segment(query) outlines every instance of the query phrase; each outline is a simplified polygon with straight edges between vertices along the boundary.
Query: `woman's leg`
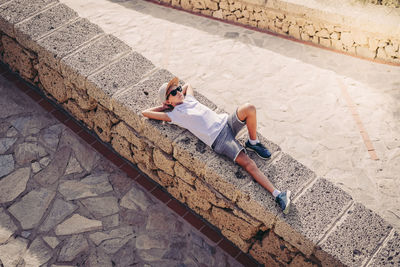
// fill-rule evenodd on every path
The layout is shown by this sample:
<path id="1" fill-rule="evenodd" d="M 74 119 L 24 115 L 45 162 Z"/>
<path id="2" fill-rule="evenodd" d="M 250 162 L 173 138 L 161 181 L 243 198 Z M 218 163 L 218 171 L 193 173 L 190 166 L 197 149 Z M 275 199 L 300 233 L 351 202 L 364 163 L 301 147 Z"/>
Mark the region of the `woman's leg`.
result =
<path id="1" fill-rule="evenodd" d="M 251 140 L 256 140 L 257 138 L 257 127 L 256 110 L 255 106 L 251 104 L 247 103 L 238 108 L 237 111 L 237 115 L 239 119 L 239 120 L 247 122 L 246 123 L 246 125 L 248 130 L 249 136 Z"/>
<path id="2" fill-rule="evenodd" d="M 236 163 L 238 164 L 246 170 L 258 183 L 272 194 L 275 188 L 274 187 L 267 177 L 261 172 L 253 160 L 249 158 L 249 156 L 242 150 L 236 158 Z"/>

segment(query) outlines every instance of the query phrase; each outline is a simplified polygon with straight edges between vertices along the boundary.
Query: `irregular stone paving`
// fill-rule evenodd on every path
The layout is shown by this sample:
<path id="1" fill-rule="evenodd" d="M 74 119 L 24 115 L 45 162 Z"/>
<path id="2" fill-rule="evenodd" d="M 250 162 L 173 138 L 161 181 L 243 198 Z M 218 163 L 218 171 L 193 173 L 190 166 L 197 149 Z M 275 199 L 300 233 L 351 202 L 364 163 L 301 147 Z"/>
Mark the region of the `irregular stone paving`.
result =
<path id="1" fill-rule="evenodd" d="M 116 1 L 98 0 L 60 0 L 84 17 L 121 39 L 155 64 L 171 71 L 226 111 L 233 112 L 238 105 L 248 102 L 255 104 L 258 112 L 259 131 L 263 136 L 277 144 L 286 152 L 321 176 L 326 178 L 352 195 L 354 199 L 376 212 L 400 230 L 400 180 L 398 176 L 400 169 L 400 135 L 399 104 L 400 68 L 371 62 L 282 39 L 277 37 L 157 5 L 141 0 L 120 0 Z M 342 83 L 355 104 L 361 121 L 372 142 L 379 160 L 371 160 L 359 130 L 342 92 Z"/>
<path id="2" fill-rule="evenodd" d="M 83 141 L 0 75 L 1 109 L 8 112 L 0 113 L 0 267 L 19 266 L 136 266 L 239 266 L 240 264 L 214 244 L 207 240 L 196 230 L 162 203 L 135 183 L 130 178 Z"/>

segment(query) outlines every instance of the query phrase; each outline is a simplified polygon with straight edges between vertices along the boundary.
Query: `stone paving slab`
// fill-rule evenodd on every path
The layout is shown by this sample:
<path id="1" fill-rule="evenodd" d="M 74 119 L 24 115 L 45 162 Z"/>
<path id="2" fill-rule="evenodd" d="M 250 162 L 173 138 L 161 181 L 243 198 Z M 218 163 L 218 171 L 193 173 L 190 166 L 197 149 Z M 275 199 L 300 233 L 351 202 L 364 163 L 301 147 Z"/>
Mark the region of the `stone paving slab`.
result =
<path id="1" fill-rule="evenodd" d="M 370 210 L 366 209 L 363 205 L 356 203 L 353 208 L 346 212 L 345 218 L 319 245 L 323 250 L 332 255 L 331 257 L 323 254 L 321 250 L 317 250 L 316 254 L 317 258 L 321 260 L 323 265 L 326 264 L 329 266 L 336 261 L 336 263 L 341 262 L 347 266 L 363 266 L 373 255 L 378 247 L 388 235 L 392 228 L 389 224 Z"/>
<path id="2" fill-rule="evenodd" d="M 38 49 L 36 41 L 45 35 L 50 33 L 66 23 L 71 20 L 78 17 L 78 14 L 73 10 L 67 6 L 63 4 L 58 4 L 49 9 L 20 23 L 15 26 L 15 37 L 18 42 L 25 47 L 34 51 L 38 51 Z"/>
<path id="3" fill-rule="evenodd" d="M 38 48 L 37 53 L 39 54 L 41 59 L 48 65 L 54 69 L 60 72 L 59 65 L 59 60 L 70 53 L 84 43 L 103 33 L 100 27 L 95 24 L 91 23 L 86 19 L 80 19 L 65 26 L 54 33 L 41 39 L 37 40 Z"/>
<path id="4" fill-rule="evenodd" d="M 0 6 L 0 29 L 8 35 L 15 38 L 14 29 L 14 25 L 19 22 L 38 12 L 43 10 L 47 6 L 49 6 L 58 2 L 58 0 L 14 0 L 16 1 L 11 1 Z"/>

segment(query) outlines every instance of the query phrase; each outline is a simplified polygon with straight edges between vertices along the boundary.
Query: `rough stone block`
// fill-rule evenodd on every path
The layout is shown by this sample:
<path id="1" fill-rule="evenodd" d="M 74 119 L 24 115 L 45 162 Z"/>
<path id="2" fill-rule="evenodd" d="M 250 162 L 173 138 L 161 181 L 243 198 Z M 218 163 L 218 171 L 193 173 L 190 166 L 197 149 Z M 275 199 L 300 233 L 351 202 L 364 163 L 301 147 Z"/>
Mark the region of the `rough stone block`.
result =
<path id="1" fill-rule="evenodd" d="M 216 224 L 216 226 L 220 229 L 222 234 L 238 246 L 242 251 L 247 252 L 251 244 L 245 241 L 249 240 L 258 232 L 259 228 L 227 211 L 213 206 L 212 211 L 212 223 Z"/>
<path id="2" fill-rule="evenodd" d="M 275 259 L 277 259 L 282 262 L 286 265 L 293 259 L 297 251 L 293 247 L 278 236 L 272 231 L 268 231 L 263 238 L 261 242 L 255 242 L 250 251 L 251 255 L 260 262 L 267 262 L 270 260 L 269 255 L 273 255 Z M 298 265 L 301 266 L 303 265 Z"/>
<path id="3" fill-rule="evenodd" d="M 147 59 L 138 53 L 137 52 L 133 52 L 122 58 L 121 58 L 116 62 L 106 67 L 100 72 L 90 76 L 87 78 L 86 87 L 89 95 L 98 100 L 102 105 L 111 110 L 112 110 L 112 106 L 110 100 L 113 95 L 122 89 L 126 89 L 126 87 L 139 82 L 145 74 L 154 68 L 154 65 Z"/>
<path id="4" fill-rule="evenodd" d="M 130 148 L 129 142 L 123 137 L 117 134 L 112 134 L 112 138 L 111 143 L 113 148 L 122 156 L 132 162 L 134 162 Z"/>
<path id="5" fill-rule="evenodd" d="M 69 98 L 71 94 L 71 90 L 65 86 L 64 82 L 64 78 L 56 71 L 48 67 L 46 64 L 42 63 L 38 64 L 38 70 L 39 78 L 40 82 L 45 90 L 55 98 L 58 102 L 63 103 Z"/>
<path id="6" fill-rule="evenodd" d="M 252 216 L 260 221 L 264 223 L 265 227 L 270 228 L 272 227 L 276 220 L 276 216 L 281 212 L 270 193 L 255 181 L 254 180 L 241 188 L 241 195 L 236 203 L 238 207 L 244 210 Z"/>
<path id="7" fill-rule="evenodd" d="M 12 70 L 19 72 L 22 77 L 32 80 L 36 76 L 37 72 L 34 68 L 34 65 L 37 61 L 36 56 L 22 47 L 16 42 L 12 39 L 5 35 L 1 38 L 4 51 L 3 58 L 4 62 L 8 64 Z"/>
<path id="8" fill-rule="evenodd" d="M 279 159 L 273 161 L 272 163 L 260 168 L 261 170 L 275 186 L 281 190 L 291 190 L 294 198 L 305 184 L 315 178 L 316 174 L 312 171 L 294 159 L 289 155 L 282 152 L 278 158 Z"/>
<path id="9" fill-rule="evenodd" d="M 64 77 L 81 89 L 85 89 L 85 82 L 87 77 L 97 69 L 106 65 L 114 59 L 132 50 L 131 48 L 119 39 L 111 35 L 106 35 L 87 46 L 77 52 L 67 56 L 61 60 L 61 71 Z"/>
<path id="10" fill-rule="evenodd" d="M 187 183 L 191 185 L 194 185 L 196 178 L 192 173 L 181 164 L 177 161 L 176 160 L 174 167 L 174 171 L 177 177 L 178 177 L 183 180 Z"/>
<path id="11" fill-rule="evenodd" d="M 360 56 L 372 59 L 374 59 L 376 55 L 376 51 L 373 51 L 367 47 L 365 47 L 357 46 L 356 49 L 356 54 Z"/>
<path id="12" fill-rule="evenodd" d="M 214 153 L 214 159 L 211 158 L 211 155 L 204 159 L 203 160 L 205 171 L 204 177 L 205 181 L 211 185 L 214 189 L 235 203 L 243 194 L 242 188 L 251 183 L 253 178 L 241 167 L 232 162 L 232 160 L 226 158 L 218 155 L 214 152 L 210 150 L 210 153 Z"/>
<path id="13" fill-rule="evenodd" d="M 350 204 L 352 200 L 351 196 L 325 179 L 319 178 L 313 186 L 309 189 L 298 199 L 292 204 L 290 213 L 285 216 L 279 215 L 275 227 L 275 232 L 296 247 L 306 255 L 311 255 L 315 245 L 322 239 L 325 233 L 329 228 L 338 218 L 345 208 Z"/>
<path id="14" fill-rule="evenodd" d="M 0 31 L 2 31 L 11 37 L 15 37 L 14 28 L 15 24 L 39 12 L 46 7 L 50 5 L 54 4 L 58 2 L 57 0 L 14 0 L 16 1 L 11 1 L 4 4 L 0 6 Z"/>
<path id="15" fill-rule="evenodd" d="M 155 164 L 158 168 L 162 170 L 166 173 L 172 176 L 174 176 L 174 168 L 175 162 L 173 158 L 169 155 L 157 148 L 156 147 L 153 151 L 153 159 Z"/>
<path id="16" fill-rule="evenodd" d="M 328 265 L 335 260 L 347 266 L 363 266 L 367 260 L 371 258 L 375 251 L 393 228 L 380 217 L 360 204 L 355 204 L 355 206 L 346 213 L 344 220 L 328 235 L 326 239 L 319 244 L 320 248 L 315 253 L 316 257 L 321 261 L 322 265 Z"/>
<path id="17" fill-rule="evenodd" d="M 114 112 L 123 120 L 132 127 L 139 133 L 143 130 L 142 123 L 143 125 L 143 116 L 141 115 L 141 111 L 162 104 L 158 102 L 158 90 L 161 85 L 174 77 L 169 71 L 162 69 L 157 71 L 136 85 L 120 94 L 113 96 L 111 102 Z"/>
<path id="18" fill-rule="evenodd" d="M 67 102 L 63 104 L 64 108 L 70 112 L 74 117 L 75 118 L 85 123 L 89 129 L 92 129 L 93 127 L 93 121 L 90 120 L 89 117 L 92 118 L 93 116 L 94 111 L 86 112 L 81 109 L 77 103 L 73 100 L 68 100 Z"/>
<path id="19" fill-rule="evenodd" d="M 111 129 L 112 125 L 118 122 L 118 120 L 113 113 L 100 106 L 98 106 L 96 111 L 95 112 L 93 117 L 94 129 L 98 136 L 105 142 L 110 142 L 111 138 Z"/>
<path id="20" fill-rule="evenodd" d="M 233 204 L 231 203 L 219 193 L 201 180 L 197 179 L 196 181 L 195 179 L 195 186 L 197 194 L 197 196 L 201 199 L 205 199 L 209 202 L 213 204 L 215 206 L 222 208 L 232 208 Z"/>
<path id="21" fill-rule="evenodd" d="M 395 231 L 390 235 L 389 239 L 379 250 L 377 254 L 376 254 L 371 262 L 368 266 L 372 267 L 375 266 L 380 266 L 384 267 L 393 266 L 400 266 L 400 236 L 399 232 Z"/>
<path id="22" fill-rule="evenodd" d="M 79 106 L 82 110 L 86 111 L 93 110 L 98 106 L 98 102 L 94 99 L 87 95 L 88 94 L 84 91 L 73 87 L 75 86 L 65 85 L 70 88 L 72 89 L 68 89 L 71 91 L 71 97 Z"/>
<path id="23" fill-rule="evenodd" d="M 180 133 L 178 138 L 173 142 L 173 154 L 174 158 L 178 160 L 181 164 L 200 177 L 204 177 L 205 173 L 205 168 L 208 162 L 213 161 L 216 156 L 215 152 L 209 147 L 188 131 L 183 131 L 185 132 Z"/>
<path id="24" fill-rule="evenodd" d="M 144 150 L 145 146 L 145 144 L 142 140 L 142 138 L 138 137 L 135 131 L 125 123 L 126 122 L 120 121 L 114 128 L 113 126 L 112 132 L 124 137 L 125 137 L 128 142 L 131 143 L 140 150 Z"/>
<path id="25" fill-rule="evenodd" d="M 61 59 L 76 49 L 84 43 L 103 33 L 103 31 L 95 24 L 91 23 L 86 19 L 80 19 L 75 22 L 67 25 L 61 28 L 50 35 L 38 40 L 37 42 L 38 46 L 38 50 L 36 51 L 39 55 L 40 61 L 44 62 L 51 67 L 60 72 L 59 63 L 60 59 Z"/>
<path id="26" fill-rule="evenodd" d="M 22 22 L 15 25 L 15 33 L 16 39 L 19 43 L 25 47 L 34 51 L 37 51 L 37 40 L 65 24 L 69 21 L 79 16 L 74 10 L 63 4 L 57 4 L 57 5 Z"/>

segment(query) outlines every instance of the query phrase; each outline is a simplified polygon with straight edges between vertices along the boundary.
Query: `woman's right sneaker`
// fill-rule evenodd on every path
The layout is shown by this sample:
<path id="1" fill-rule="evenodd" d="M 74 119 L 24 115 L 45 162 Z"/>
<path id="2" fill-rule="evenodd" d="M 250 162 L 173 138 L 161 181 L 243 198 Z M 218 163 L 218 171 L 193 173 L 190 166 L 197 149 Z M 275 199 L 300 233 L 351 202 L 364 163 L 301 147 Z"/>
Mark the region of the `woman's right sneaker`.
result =
<path id="1" fill-rule="evenodd" d="M 288 191 L 282 192 L 276 197 L 275 201 L 278 203 L 284 214 L 288 214 L 289 213 L 289 209 L 291 200 L 290 199 L 291 191 L 287 190 Z"/>

